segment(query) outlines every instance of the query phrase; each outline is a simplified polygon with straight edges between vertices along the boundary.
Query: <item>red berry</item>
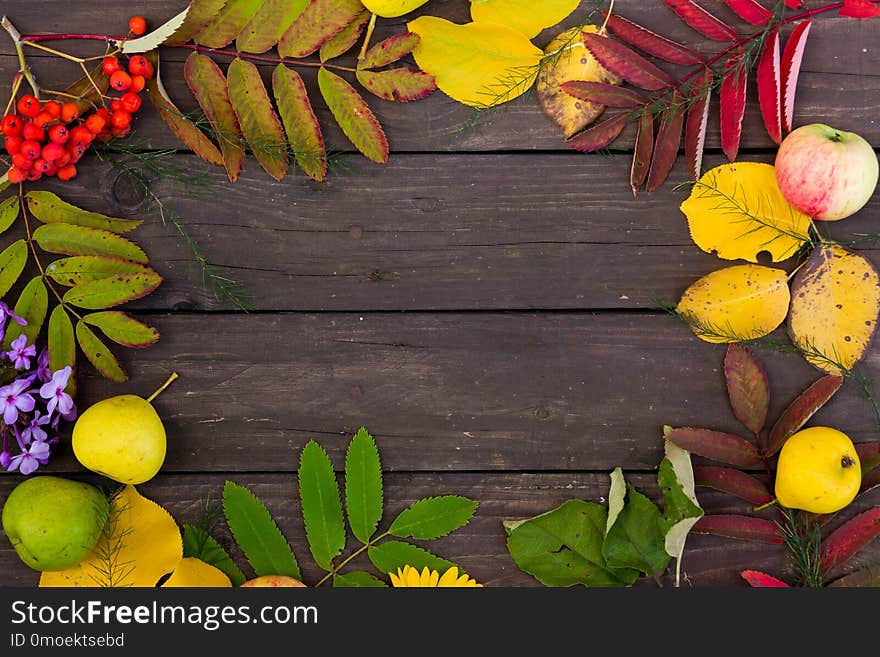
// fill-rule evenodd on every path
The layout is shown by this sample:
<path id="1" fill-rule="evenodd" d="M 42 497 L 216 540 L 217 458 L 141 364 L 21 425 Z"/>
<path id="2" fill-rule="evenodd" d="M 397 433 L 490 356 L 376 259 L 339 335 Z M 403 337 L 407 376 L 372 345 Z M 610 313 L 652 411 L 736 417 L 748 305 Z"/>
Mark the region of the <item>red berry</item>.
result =
<path id="1" fill-rule="evenodd" d="M 47 113 L 54 118 L 59 118 L 61 113 L 62 105 L 56 101 L 50 100 L 45 103 L 43 107 L 43 111 Z"/>
<path id="2" fill-rule="evenodd" d="M 43 146 L 41 153 L 42 159 L 51 162 L 58 160 L 62 156 L 64 149 L 62 145 L 52 142 L 51 142 Z"/>
<path id="3" fill-rule="evenodd" d="M 40 128 L 44 127 L 56 119 L 52 115 L 45 111 L 41 111 L 33 120 L 33 124 Z"/>
<path id="4" fill-rule="evenodd" d="M 133 114 L 139 110 L 142 104 L 141 98 L 135 93 L 129 91 L 122 96 L 120 100 L 121 109 Z"/>
<path id="5" fill-rule="evenodd" d="M 139 36 L 145 34 L 147 30 L 147 24 L 146 19 L 142 16 L 137 15 L 130 18 L 129 23 L 129 29 L 132 34 Z"/>
<path id="6" fill-rule="evenodd" d="M 135 55 L 129 60 L 128 69 L 132 75 L 142 75 L 146 78 L 152 77 L 153 67 L 151 63 L 142 55 Z"/>
<path id="7" fill-rule="evenodd" d="M 25 140 L 43 141 L 45 137 L 45 130 L 41 127 L 32 122 L 24 125 L 22 132 L 22 135 Z"/>
<path id="8" fill-rule="evenodd" d="M 7 175 L 9 182 L 16 184 L 23 182 L 27 177 L 27 172 L 23 169 L 17 167 L 13 167 L 8 171 Z"/>
<path id="9" fill-rule="evenodd" d="M 52 162 L 48 161 L 43 158 L 39 158 L 34 162 L 32 166 L 36 169 L 43 173 L 48 172 L 52 167 Z"/>
<path id="10" fill-rule="evenodd" d="M 68 145 L 81 145 L 87 148 L 94 138 L 94 134 L 89 129 L 87 125 L 82 125 L 74 128 L 70 131 L 70 137 L 68 141 Z"/>
<path id="11" fill-rule="evenodd" d="M 32 161 L 19 152 L 11 157 L 13 166 L 22 170 L 26 170 L 30 168 Z"/>
<path id="12" fill-rule="evenodd" d="M 41 112 L 41 105 L 39 100 L 34 96 L 30 94 L 26 94 L 19 99 L 17 105 L 18 113 L 26 117 L 32 118 Z"/>
<path id="13" fill-rule="evenodd" d="M 117 91 L 127 91 L 131 85 L 131 76 L 121 69 L 114 72 L 110 77 L 110 81 L 109 83 L 112 88 Z"/>
<path id="14" fill-rule="evenodd" d="M 103 72 L 108 75 L 108 76 L 121 69 L 121 66 L 117 58 L 113 56 L 108 56 L 103 59 L 101 64 Z"/>
<path id="15" fill-rule="evenodd" d="M 117 98 L 112 101 L 110 107 L 110 111 L 113 112 L 120 110 L 122 107 L 121 100 Z"/>
<path id="16" fill-rule="evenodd" d="M 72 158 L 71 152 L 65 149 L 62 154 L 62 155 L 54 164 L 59 168 L 64 166 L 71 162 Z"/>
<path id="17" fill-rule="evenodd" d="M 84 124 L 85 128 L 93 135 L 100 133 L 106 125 L 106 121 L 102 116 L 96 113 L 87 118 Z"/>
<path id="18" fill-rule="evenodd" d="M 20 152 L 23 141 L 21 137 L 11 135 L 5 137 L 4 144 L 6 152 L 10 155 L 14 155 Z"/>
<path id="19" fill-rule="evenodd" d="M 48 136 L 50 141 L 57 144 L 65 144 L 69 138 L 70 133 L 67 127 L 62 124 L 55 124 L 48 129 Z"/>
<path id="20" fill-rule="evenodd" d="M 42 177 L 42 173 L 39 169 L 32 168 L 26 172 L 26 179 L 29 181 L 34 181 L 38 180 Z"/>
<path id="21" fill-rule="evenodd" d="M 115 128 L 124 128 L 129 126 L 131 122 L 131 114 L 124 110 L 118 110 L 113 113 L 111 119 L 111 125 Z"/>
<path id="22" fill-rule="evenodd" d="M 57 172 L 57 177 L 63 181 L 67 181 L 71 179 L 77 175 L 76 167 L 72 164 L 69 164 L 59 168 Z"/>
<path id="23" fill-rule="evenodd" d="M 19 136 L 21 133 L 23 125 L 22 119 L 17 114 L 10 114 L 4 116 L 0 122 L 0 133 L 5 136 Z"/>
<path id="24" fill-rule="evenodd" d="M 75 103 L 66 103 L 62 106 L 61 113 L 61 120 L 65 123 L 69 123 L 79 116 L 79 109 Z"/>
<path id="25" fill-rule="evenodd" d="M 31 140 L 27 140 L 22 143 L 20 153 L 30 160 L 35 160 L 40 156 L 42 148 L 39 142 Z"/>
<path id="26" fill-rule="evenodd" d="M 142 75 L 134 75 L 131 79 L 131 85 L 129 91 L 136 93 L 140 93 L 144 88 L 146 84 L 146 78 Z"/>

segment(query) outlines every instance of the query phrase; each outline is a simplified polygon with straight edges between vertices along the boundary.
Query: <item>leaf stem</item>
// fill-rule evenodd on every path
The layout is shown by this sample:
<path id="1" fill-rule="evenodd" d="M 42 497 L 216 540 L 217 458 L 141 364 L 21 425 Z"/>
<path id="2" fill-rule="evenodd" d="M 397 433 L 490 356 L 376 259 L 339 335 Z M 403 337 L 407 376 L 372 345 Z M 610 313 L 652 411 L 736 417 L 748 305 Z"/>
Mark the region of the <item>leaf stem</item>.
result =
<path id="1" fill-rule="evenodd" d="M 19 61 L 21 73 L 28 82 L 32 90 L 35 97 L 40 98 L 40 88 L 31 72 L 26 60 L 22 46 L 23 38 L 21 34 L 9 20 L 5 15 L 0 20 L 0 25 L 10 36 L 13 42 Z"/>
<path id="2" fill-rule="evenodd" d="M 373 12 L 369 21 L 364 39 L 363 44 L 358 56 L 358 64 L 364 60 L 377 20 L 377 15 Z"/>
<path id="3" fill-rule="evenodd" d="M 338 573 L 355 558 L 383 539 L 389 537 L 391 532 L 384 532 L 384 533 L 370 540 L 365 544 L 356 550 L 340 563 L 336 566 L 332 567 L 330 572 L 329 572 L 314 585 L 316 589 Z"/>
<path id="4" fill-rule="evenodd" d="M 179 376 L 177 372 L 172 372 L 165 382 L 155 391 L 148 397 L 146 399 L 147 403 L 152 403 L 158 396 L 174 382 Z"/>

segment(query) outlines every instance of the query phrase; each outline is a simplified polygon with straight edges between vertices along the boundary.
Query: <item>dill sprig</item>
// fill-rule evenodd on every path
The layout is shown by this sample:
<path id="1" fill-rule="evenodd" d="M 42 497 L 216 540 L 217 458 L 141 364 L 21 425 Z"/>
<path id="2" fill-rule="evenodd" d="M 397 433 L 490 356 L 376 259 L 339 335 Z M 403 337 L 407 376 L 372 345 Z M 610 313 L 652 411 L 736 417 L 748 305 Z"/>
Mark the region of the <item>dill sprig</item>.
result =
<path id="1" fill-rule="evenodd" d="M 803 587 L 820 588 L 824 586 L 824 579 L 821 564 L 821 530 L 819 522 L 808 514 L 784 507 L 780 507 L 784 521 L 778 523 L 793 571 L 794 585 Z"/>
<path id="2" fill-rule="evenodd" d="M 98 573 L 89 575 L 98 587 L 114 587 L 131 586 L 125 583 L 133 572 L 135 566 L 132 561 L 121 561 L 120 556 L 125 544 L 126 539 L 132 531 L 130 527 L 118 531 L 120 516 L 128 510 L 129 506 L 114 507 L 111 500 L 111 507 L 103 526 L 101 535 L 93 551 L 96 558 L 93 568 Z"/>

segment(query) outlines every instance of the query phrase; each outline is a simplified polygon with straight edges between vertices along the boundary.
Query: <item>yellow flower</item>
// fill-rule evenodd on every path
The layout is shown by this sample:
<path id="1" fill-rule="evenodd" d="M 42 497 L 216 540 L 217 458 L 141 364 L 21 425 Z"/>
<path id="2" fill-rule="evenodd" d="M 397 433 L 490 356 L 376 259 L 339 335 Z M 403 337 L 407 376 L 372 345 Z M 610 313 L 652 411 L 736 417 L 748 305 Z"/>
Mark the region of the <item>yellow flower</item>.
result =
<path id="1" fill-rule="evenodd" d="M 426 567 L 420 572 L 407 564 L 403 569 L 398 569 L 397 574 L 389 573 L 394 588 L 403 587 L 481 587 L 483 586 L 464 574 L 459 576 L 457 567 L 450 567 L 442 576 L 436 571 L 432 571 Z"/>

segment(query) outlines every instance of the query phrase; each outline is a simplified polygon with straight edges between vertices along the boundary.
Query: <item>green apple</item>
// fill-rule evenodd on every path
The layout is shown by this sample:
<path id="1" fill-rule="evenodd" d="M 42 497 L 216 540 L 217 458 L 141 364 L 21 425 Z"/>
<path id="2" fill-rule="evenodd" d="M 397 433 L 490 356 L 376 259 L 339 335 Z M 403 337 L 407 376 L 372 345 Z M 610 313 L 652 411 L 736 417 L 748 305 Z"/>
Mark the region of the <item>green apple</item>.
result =
<path id="1" fill-rule="evenodd" d="M 98 541 L 109 514 L 109 503 L 105 495 L 97 488 L 89 484 L 52 476 L 38 476 L 23 481 L 10 493 L 2 510 L 2 527 L 19 556 L 28 566 L 39 571 L 63 570 L 79 563 L 88 556 Z"/>

